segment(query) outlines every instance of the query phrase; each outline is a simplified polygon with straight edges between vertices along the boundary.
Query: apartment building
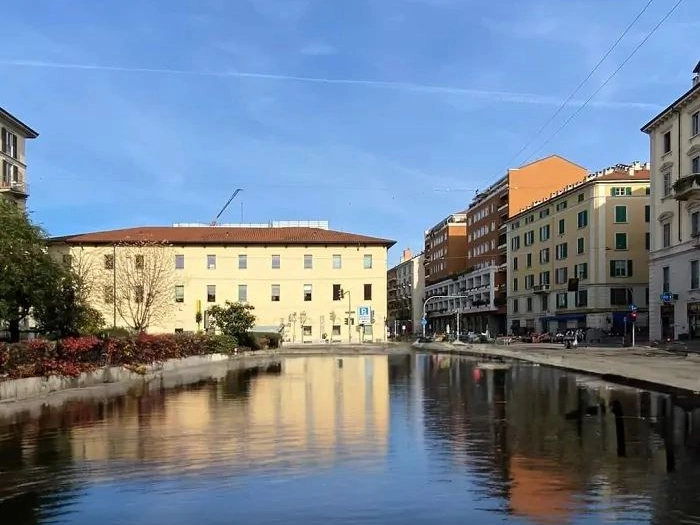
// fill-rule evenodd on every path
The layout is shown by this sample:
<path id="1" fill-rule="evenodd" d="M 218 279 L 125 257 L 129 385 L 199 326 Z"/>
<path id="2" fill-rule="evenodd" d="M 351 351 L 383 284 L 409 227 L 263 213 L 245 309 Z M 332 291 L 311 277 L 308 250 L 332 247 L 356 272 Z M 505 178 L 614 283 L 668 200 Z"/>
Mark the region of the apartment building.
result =
<path id="1" fill-rule="evenodd" d="M 510 333 L 554 332 L 568 328 L 586 327 L 623 333 L 625 320 L 632 304 L 638 307 L 638 327 L 647 325 L 649 225 L 650 221 L 649 164 L 635 163 L 628 165 L 619 164 L 590 175 L 551 194 L 548 198 L 537 200 L 511 217 L 506 224 L 509 272 L 508 287 L 508 329 Z"/>
<path id="2" fill-rule="evenodd" d="M 649 287 L 650 285 L 650 340 L 695 338 L 700 337 L 700 62 L 695 69 L 691 88 L 643 127 L 642 131 L 649 135 L 651 162 L 651 214 L 652 218 Z"/>
<path id="3" fill-rule="evenodd" d="M 51 250 L 83 275 L 90 288 L 89 301 L 105 315 L 108 325 L 135 326 L 134 317 L 142 316 L 149 300 L 155 302 L 147 331 L 157 333 L 193 331 L 208 327 L 207 308 L 228 301 L 248 303 L 255 307 L 256 326 L 284 330 L 285 340 L 292 342 L 311 342 L 325 340 L 351 342 L 384 340 L 387 302 L 387 254 L 394 241 L 367 236 L 330 230 L 325 223 L 314 223 L 316 227 L 280 222 L 266 225 L 143 227 L 83 234 L 52 239 Z"/>
<path id="4" fill-rule="evenodd" d="M 464 320 L 460 323 L 469 330 L 494 335 L 506 333 L 506 323 L 507 240 L 506 224 L 513 210 L 519 210 L 536 200 L 548 196 L 563 185 L 570 184 L 580 180 L 586 176 L 587 170 L 557 155 L 553 155 L 514 169 L 509 169 L 506 175 L 490 186 L 476 195 L 466 212 L 468 230 L 466 267 L 468 272 L 462 277 L 462 288 L 466 298 L 463 308 Z"/>
<path id="5" fill-rule="evenodd" d="M 459 295 L 459 289 L 452 284 L 466 271 L 466 254 L 467 236 L 466 213 L 452 213 L 424 233 L 424 248 L 425 286 L 424 301 L 430 299 L 425 305 L 425 311 L 428 324 L 427 329 L 432 332 L 444 332 L 450 330 L 449 323 L 451 318 L 459 308 L 462 300 L 454 298 L 437 297 L 448 295 Z"/>
<path id="6" fill-rule="evenodd" d="M 1 166 L 0 189 L 0 197 L 7 199 L 23 207 L 26 206 L 26 200 L 29 194 L 29 185 L 27 181 L 26 140 L 37 138 L 39 134 L 7 111 L 0 107 L 0 162 Z"/>
<path id="7" fill-rule="evenodd" d="M 400 263 L 387 271 L 387 295 L 388 301 L 387 312 L 387 327 L 392 336 L 417 333 L 421 330 L 422 307 L 424 299 L 425 275 L 424 257 L 423 253 L 414 256 L 410 249 L 404 249 Z"/>

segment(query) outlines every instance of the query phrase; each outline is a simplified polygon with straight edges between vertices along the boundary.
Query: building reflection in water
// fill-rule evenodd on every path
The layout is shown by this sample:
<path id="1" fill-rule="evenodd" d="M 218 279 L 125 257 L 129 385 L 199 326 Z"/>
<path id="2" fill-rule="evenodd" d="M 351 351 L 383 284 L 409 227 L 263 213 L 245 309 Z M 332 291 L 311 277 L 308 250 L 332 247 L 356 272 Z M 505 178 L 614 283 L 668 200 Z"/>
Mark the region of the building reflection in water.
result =
<path id="1" fill-rule="evenodd" d="M 700 405 L 698 398 L 648 392 L 576 375 L 545 367 L 500 365 L 461 358 L 421 356 L 425 394 L 425 424 L 427 435 L 451 446 L 451 457 L 476 478 L 475 489 L 486 497 L 500 497 L 513 514 L 525 517 L 536 523 L 566 523 L 582 513 L 601 512 L 611 521 L 624 516 L 630 520 L 650 515 L 655 523 L 674 523 L 682 516 L 700 520 L 700 500 L 697 496 L 700 469 L 697 452 L 700 444 Z"/>

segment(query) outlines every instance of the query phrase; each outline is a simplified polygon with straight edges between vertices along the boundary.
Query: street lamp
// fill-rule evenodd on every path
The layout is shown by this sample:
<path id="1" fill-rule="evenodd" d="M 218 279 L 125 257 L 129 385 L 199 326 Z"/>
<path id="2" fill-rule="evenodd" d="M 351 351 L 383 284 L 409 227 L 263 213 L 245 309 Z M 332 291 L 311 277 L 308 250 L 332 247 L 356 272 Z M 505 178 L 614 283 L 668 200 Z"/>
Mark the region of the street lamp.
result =
<path id="1" fill-rule="evenodd" d="M 348 340 L 351 344 L 352 331 L 351 324 L 351 316 L 352 312 L 351 305 L 351 290 L 345 290 L 341 288 L 339 293 L 341 298 L 344 298 L 347 294 L 348 298 L 348 309 L 347 313 L 348 335 Z"/>
<path id="2" fill-rule="evenodd" d="M 423 310 L 421 323 L 422 325 L 422 333 L 424 338 L 426 334 L 426 328 L 427 322 L 426 315 L 426 308 L 429 301 L 436 299 L 462 299 L 466 296 L 462 295 L 436 295 L 427 298 L 423 304 Z"/>

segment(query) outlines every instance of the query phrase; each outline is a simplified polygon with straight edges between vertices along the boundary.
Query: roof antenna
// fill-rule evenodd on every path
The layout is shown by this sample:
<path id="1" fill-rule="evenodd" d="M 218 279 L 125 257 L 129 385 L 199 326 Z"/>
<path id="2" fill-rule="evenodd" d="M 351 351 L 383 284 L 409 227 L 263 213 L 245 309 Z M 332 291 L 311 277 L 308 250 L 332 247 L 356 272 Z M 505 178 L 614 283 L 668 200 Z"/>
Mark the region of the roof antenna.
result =
<path id="1" fill-rule="evenodd" d="M 221 216 L 228 207 L 235 197 L 244 189 L 241 188 L 237 188 L 226 203 L 214 219 L 210 224 L 210 226 L 216 226 L 220 223 L 218 221 Z"/>

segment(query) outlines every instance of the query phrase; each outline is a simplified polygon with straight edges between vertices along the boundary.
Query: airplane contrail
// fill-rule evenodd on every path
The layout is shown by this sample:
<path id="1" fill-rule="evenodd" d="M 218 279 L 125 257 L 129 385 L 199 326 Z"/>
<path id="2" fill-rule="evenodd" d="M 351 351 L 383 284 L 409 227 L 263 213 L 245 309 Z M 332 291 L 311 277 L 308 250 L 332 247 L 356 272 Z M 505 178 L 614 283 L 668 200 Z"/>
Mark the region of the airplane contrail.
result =
<path id="1" fill-rule="evenodd" d="M 79 70 L 190 76 L 199 77 L 242 78 L 336 85 L 351 85 L 438 94 L 461 95 L 479 99 L 503 102 L 537 105 L 561 105 L 564 99 L 527 93 L 518 93 L 502 91 L 472 89 L 449 86 L 432 85 L 404 82 L 365 79 L 331 78 L 237 71 L 205 71 L 163 68 L 134 67 L 27 60 L 18 60 L 0 59 L 0 67 L 18 67 Z M 660 109 L 660 105 L 651 103 L 628 101 L 593 101 L 588 104 L 603 108 L 620 109 Z M 566 105 L 581 106 L 585 102 L 580 100 L 572 100 Z"/>

